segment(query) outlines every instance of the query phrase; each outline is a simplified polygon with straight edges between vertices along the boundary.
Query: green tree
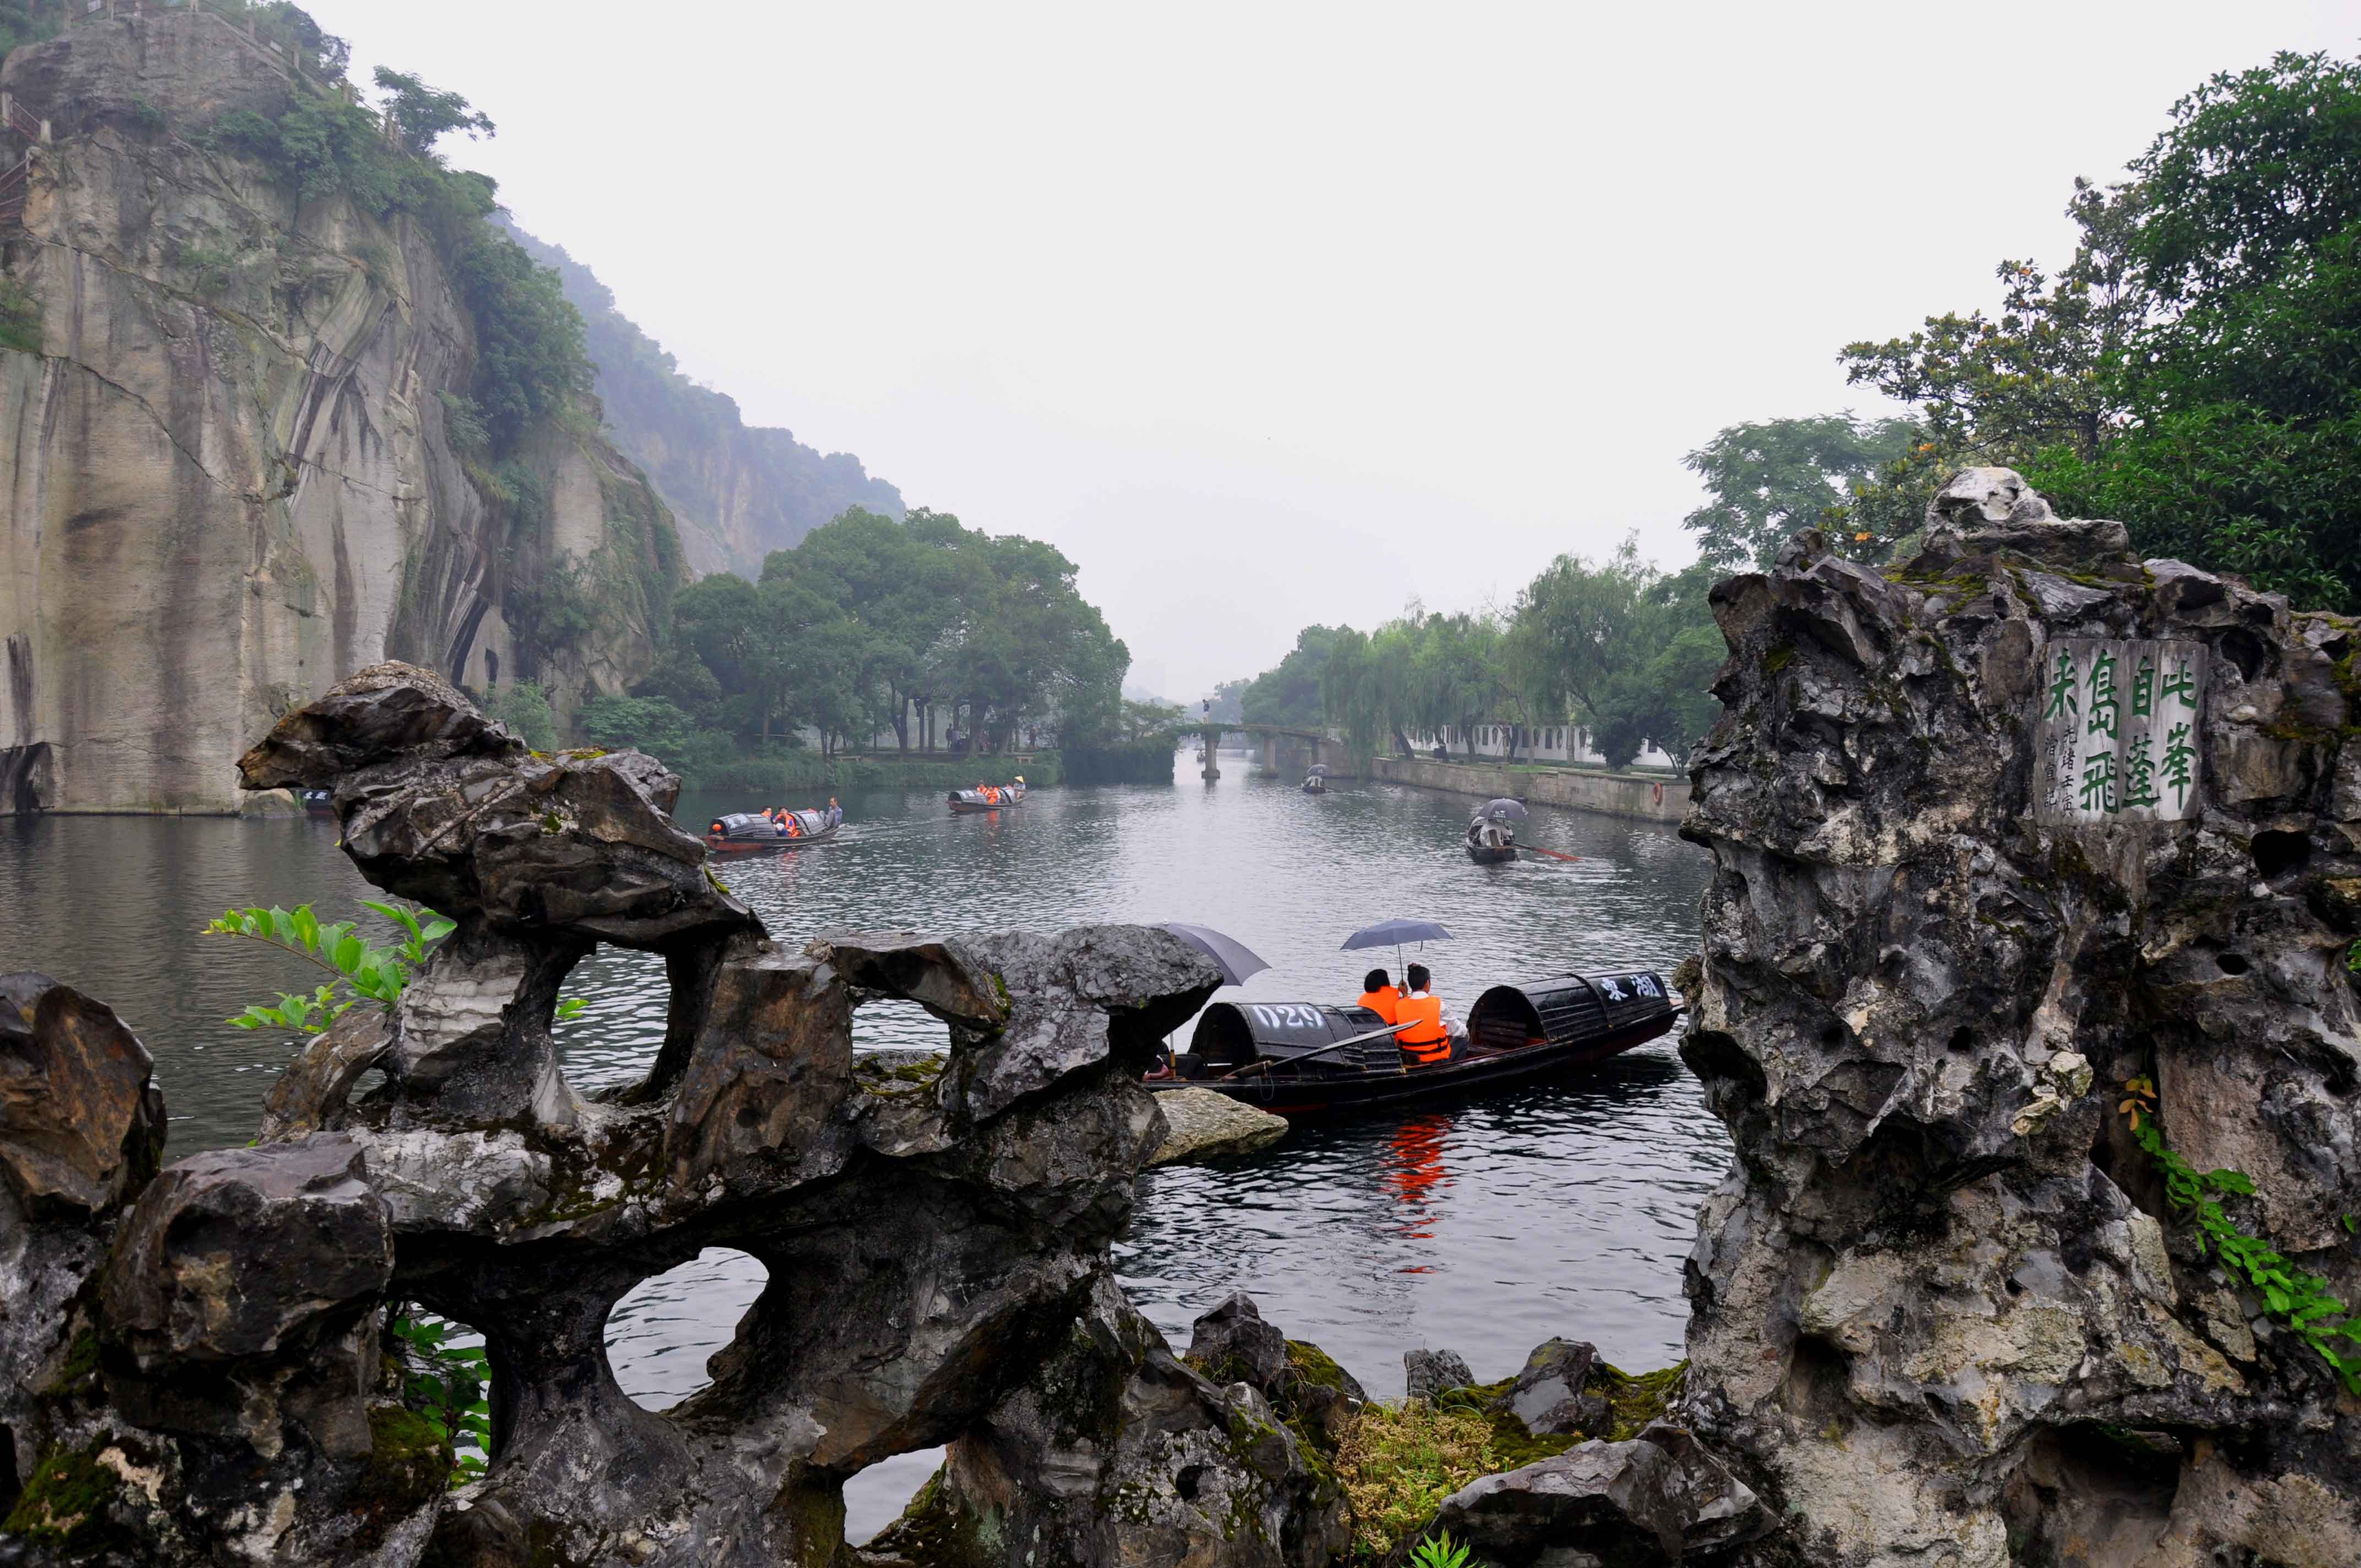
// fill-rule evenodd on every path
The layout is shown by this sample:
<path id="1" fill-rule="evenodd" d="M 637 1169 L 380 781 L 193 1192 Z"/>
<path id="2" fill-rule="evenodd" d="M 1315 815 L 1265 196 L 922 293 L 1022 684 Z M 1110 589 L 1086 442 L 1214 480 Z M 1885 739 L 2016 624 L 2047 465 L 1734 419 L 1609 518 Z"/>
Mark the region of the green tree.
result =
<path id="1" fill-rule="evenodd" d="M 1892 465 L 1904 461 L 1925 438 L 1917 422 L 1905 418 L 1862 420 L 1847 413 L 1739 424 L 1721 430 L 1711 442 L 1686 455 L 1684 465 L 1698 475 L 1711 499 L 1685 517 L 1683 525 L 1697 534 L 1702 559 L 1726 570 L 1768 567 L 1780 547 L 1799 529 L 1828 526 L 1847 536 L 1861 530 L 1843 528 L 1843 513 L 1856 494 Z"/>
<path id="2" fill-rule="evenodd" d="M 1719 571 L 1707 562 L 1670 576 L 1639 558 L 1635 538 L 1627 538 L 1609 559 L 1595 565 L 1578 556 L 1562 555 L 1537 576 L 1518 598 L 1508 639 L 1514 677 L 1549 723 L 1557 714 L 1578 713 L 1586 718 L 1593 741 L 1610 766 L 1626 767 L 1648 743 L 1678 757 L 1709 729 L 1718 710 L 1705 689 L 1725 653 L 1704 596 Z"/>
<path id="3" fill-rule="evenodd" d="M 1294 728 L 1317 728 L 1323 714 L 1321 685 L 1322 674 L 1340 630 L 1314 625 L 1300 630 L 1294 648 L 1274 667 L 1247 683 L 1240 694 L 1238 717 L 1241 721 Z"/>
<path id="4" fill-rule="evenodd" d="M 1898 516 L 1960 460 L 2011 462 L 2067 512 L 2123 517 L 2140 548 L 2248 575 L 2263 586 L 2339 609 L 2361 609 L 2361 65 L 2323 55 L 2279 54 L 2268 66 L 2215 75 L 2173 106 L 2171 122 L 2131 168 L 2128 182 L 2104 191 L 2079 181 L 2069 210 L 2081 233 L 2072 260 L 2052 279 L 2028 262 L 2004 262 L 2001 314 L 1935 317 L 1909 338 L 1850 345 L 1843 355 L 1852 378 L 1918 405 L 1940 459 L 1871 488 Z"/>
<path id="5" fill-rule="evenodd" d="M 463 131 L 471 137 L 493 136 L 496 128 L 490 117 L 472 108 L 467 99 L 458 93 L 429 88 L 418 76 L 379 66 L 372 74 L 376 86 L 388 94 L 384 110 L 398 144 L 406 151 L 419 158 L 432 157 L 436 143 L 445 135 Z"/>

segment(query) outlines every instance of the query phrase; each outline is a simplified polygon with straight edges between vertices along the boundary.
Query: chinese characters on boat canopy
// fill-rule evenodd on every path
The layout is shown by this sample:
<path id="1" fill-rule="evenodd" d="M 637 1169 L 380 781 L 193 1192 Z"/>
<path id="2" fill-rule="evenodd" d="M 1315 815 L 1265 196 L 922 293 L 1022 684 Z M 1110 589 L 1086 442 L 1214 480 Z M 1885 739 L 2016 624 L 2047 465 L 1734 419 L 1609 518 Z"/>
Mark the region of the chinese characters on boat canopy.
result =
<path id="1" fill-rule="evenodd" d="M 2033 702 L 2038 762 L 2033 787 L 2036 820 L 2057 823 L 2178 820 L 2196 815 L 2199 802 L 2202 693 L 2207 654 L 2202 645 L 2169 641 L 2060 639 L 2048 644 Z"/>

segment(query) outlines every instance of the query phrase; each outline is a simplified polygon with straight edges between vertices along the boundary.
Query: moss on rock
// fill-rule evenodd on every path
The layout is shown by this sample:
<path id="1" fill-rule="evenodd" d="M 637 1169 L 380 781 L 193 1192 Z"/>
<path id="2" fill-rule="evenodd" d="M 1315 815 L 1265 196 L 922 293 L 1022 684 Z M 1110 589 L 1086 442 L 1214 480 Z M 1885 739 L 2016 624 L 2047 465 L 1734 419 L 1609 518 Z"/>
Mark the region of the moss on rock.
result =
<path id="1" fill-rule="evenodd" d="M 41 1458 L 0 1529 L 0 1534 L 14 1535 L 65 1553 L 86 1553 L 126 1541 L 127 1535 L 112 1519 L 109 1509 L 124 1485 L 117 1471 L 100 1462 L 103 1440 L 80 1450 L 53 1449 Z"/>

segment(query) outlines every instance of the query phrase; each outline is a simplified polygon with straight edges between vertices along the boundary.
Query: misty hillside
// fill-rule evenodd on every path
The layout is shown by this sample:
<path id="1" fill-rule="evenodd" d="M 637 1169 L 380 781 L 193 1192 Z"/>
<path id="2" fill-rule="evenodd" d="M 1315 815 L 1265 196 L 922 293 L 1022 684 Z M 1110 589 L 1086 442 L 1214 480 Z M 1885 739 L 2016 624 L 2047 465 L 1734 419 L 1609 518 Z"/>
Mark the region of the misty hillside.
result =
<path id="1" fill-rule="evenodd" d="M 696 384 L 677 369 L 674 356 L 618 311 L 612 293 L 592 271 L 565 252 L 505 222 L 507 230 L 536 262 L 556 269 L 565 294 L 585 319 L 588 354 L 599 369 L 596 388 L 618 448 L 642 466 L 674 511 L 689 565 L 700 576 L 725 569 L 755 577 L 768 552 L 792 547 L 811 531 L 853 505 L 899 518 L 905 507 L 896 487 L 867 474 L 859 459 L 849 454 L 821 454 L 784 429 L 746 426 L 734 399 Z"/>

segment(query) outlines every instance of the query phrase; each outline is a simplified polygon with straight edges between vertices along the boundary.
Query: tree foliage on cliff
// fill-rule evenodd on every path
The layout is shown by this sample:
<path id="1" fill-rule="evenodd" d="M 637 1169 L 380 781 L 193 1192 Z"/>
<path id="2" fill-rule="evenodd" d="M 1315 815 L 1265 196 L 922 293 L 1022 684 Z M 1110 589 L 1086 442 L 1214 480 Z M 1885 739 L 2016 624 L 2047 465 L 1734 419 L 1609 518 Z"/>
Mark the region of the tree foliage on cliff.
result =
<path id="1" fill-rule="evenodd" d="M 1722 429 L 1707 445 L 1688 454 L 1683 462 L 1704 481 L 1709 499 L 1684 518 L 1684 526 L 1696 533 L 1702 559 L 1723 571 L 1768 566 L 1783 543 L 1801 528 L 1824 527 L 1857 553 L 1883 535 L 1883 529 L 1863 529 L 1849 512 L 1872 483 L 1909 459 L 1922 446 L 1924 433 L 1915 421 L 1900 418 L 1863 420 L 1845 413 L 1744 423 Z"/>
<path id="2" fill-rule="evenodd" d="M 380 221 L 409 214 L 432 233 L 477 332 L 477 362 L 469 395 L 484 423 L 496 456 L 507 455 L 534 422 L 553 416 L 591 384 L 582 322 L 552 271 L 535 265 L 510 237 L 487 221 L 497 209 L 495 183 L 487 175 L 447 168 L 434 146 L 453 132 L 489 136 L 494 124 L 457 93 L 434 89 L 413 75 L 379 68 L 374 78 L 387 96 L 380 113 L 332 96 L 302 94 L 275 120 L 244 109 L 225 114 L 194 138 L 203 147 L 263 164 L 305 202 L 342 197 Z"/>
<path id="3" fill-rule="evenodd" d="M 759 745 L 798 725 L 818 729 L 826 747 L 888 728 L 906 751 L 917 715 L 929 706 L 959 712 L 978 744 L 1004 750 L 1022 733 L 1049 725 L 1063 743 L 1103 743 L 1121 737 L 1127 718 L 1119 693 L 1129 653 L 1074 587 L 1075 566 L 1051 546 L 1017 536 L 992 536 L 963 527 L 954 516 L 918 508 L 900 521 L 855 508 L 766 562 L 759 583 L 721 573 L 685 588 L 675 601 L 675 648 L 635 696 L 666 702 L 700 729 L 727 729 Z M 637 723 L 662 722 L 662 716 L 641 712 Z"/>
<path id="4" fill-rule="evenodd" d="M 2078 181 L 2068 211 L 2081 233 L 2072 259 L 2053 275 L 2023 259 L 2002 262 L 2000 312 L 1937 316 L 1905 337 L 1850 345 L 1843 355 L 1851 378 L 1917 405 L 1941 458 L 1883 488 L 1905 511 L 1949 468 L 1970 460 L 2016 466 L 2065 512 L 2125 519 L 2142 550 L 2241 573 L 2304 602 L 2361 609 L 2361 63 L 2283 52 L 2267 66 L 2213 76 L 2173 106 L 2171 122 L 2114 188 Z"/>

